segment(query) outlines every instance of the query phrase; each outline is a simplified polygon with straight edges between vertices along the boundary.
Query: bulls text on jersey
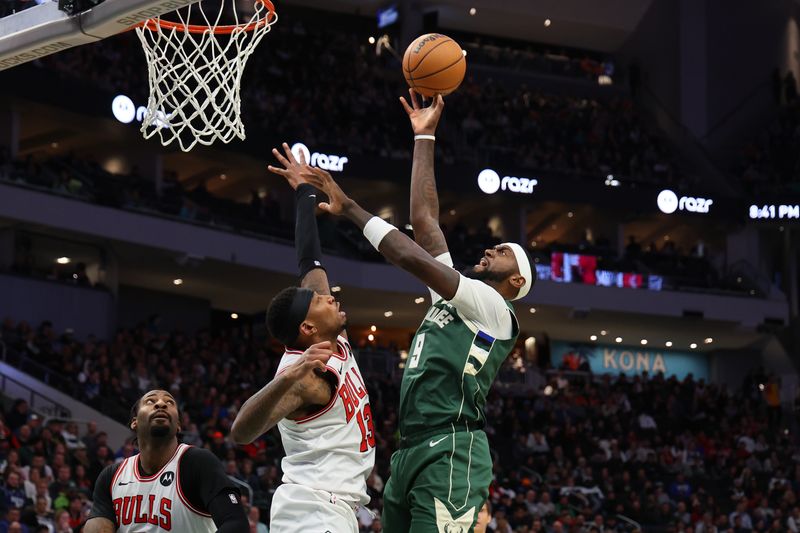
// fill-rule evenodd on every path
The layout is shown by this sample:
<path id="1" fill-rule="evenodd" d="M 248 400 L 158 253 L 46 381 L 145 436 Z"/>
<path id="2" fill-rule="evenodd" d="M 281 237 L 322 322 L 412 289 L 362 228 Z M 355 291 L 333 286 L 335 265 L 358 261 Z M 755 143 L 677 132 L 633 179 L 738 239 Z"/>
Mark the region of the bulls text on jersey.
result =
<path id="1" fill-rule="evenodd" d="M 171 531 L 172 527 L 172 520 L 171 513 L 172 503 L 171 499 L 164 497 L 160 497 L 160 502 L 156 505 L 156 496 L 153 494 L 148 495 L 145 501 L 145 495 L 126 496 L 113 499 L 114 512 L 117 518 L 117 523 L 121 525 L 140 524 L 148 523 L 157 526 L 161 529 L 167 531 Z"/>

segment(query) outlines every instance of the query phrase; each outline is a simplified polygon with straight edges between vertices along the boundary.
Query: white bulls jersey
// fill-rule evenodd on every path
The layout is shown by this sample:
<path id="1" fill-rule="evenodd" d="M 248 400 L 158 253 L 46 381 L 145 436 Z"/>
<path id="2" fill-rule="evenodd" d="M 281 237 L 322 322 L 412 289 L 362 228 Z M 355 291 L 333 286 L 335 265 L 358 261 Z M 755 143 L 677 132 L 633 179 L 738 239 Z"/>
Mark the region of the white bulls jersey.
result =
<path id="1" fill-rule="evenodd" d="M 138 472 L 138 454 L 126 459 L 118 468 L 111 482 L 111 495 L 114 512 L 117 518 L 118 533 L 151 533 L 156 531 L 195 532 L 216 532 L 217 528 L 209 515 L 196 510 L 188 503 L 180 485 L 179 461 L 181 457 L 190 446 L 180 443 L 174 455 L 160 471 L 152 476 L 146 477 Z"/>
<path id="2" fill-rule="evenodd" d="M 337 390 L 329 403 L 317 412 L 296 420 L 282 419 L 278 425 L 286 455 L 282 461 L 283 481 L 333 493 L 345 500 L 366 505 L 369 501 L 366 491 L 366 480 L 372 470 L 375 459 L 375 438 L 372 415 L 368 393 L 349 343 L 341 336 L 337 338 L 338 352 L 333 354 L 327 363 L 328 369 L 337 379 Z M 277 369 L 278 374 L 288 366 L 296 362 L 303 351 L 286 350 Z"/>

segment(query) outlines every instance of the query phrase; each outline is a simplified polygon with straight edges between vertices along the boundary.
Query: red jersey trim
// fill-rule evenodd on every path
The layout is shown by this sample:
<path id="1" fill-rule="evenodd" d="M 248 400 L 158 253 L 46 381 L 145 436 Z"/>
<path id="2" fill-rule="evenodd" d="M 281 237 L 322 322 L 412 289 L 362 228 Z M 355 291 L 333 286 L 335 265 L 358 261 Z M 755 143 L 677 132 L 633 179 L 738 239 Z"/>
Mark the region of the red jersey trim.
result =
<path id="1" fill-rule="evenodd" d="M 171 457 L 157 473 L 152 476 L 148 477 L 140 476 L 138 469 L 138 460 L 136 459 L 140 454 L 133 456 L 134 460 L 133 472 L 136 479 L 141 482 L 151 482 L 159 477 L 167 466 L 168 466 L 180 451 L 183 445 L 179 443 L 175 451 Z"/>
<path id="2" fill-rule="evenodd" d="M 123 471 L 129 458 L 125 458 L 122 462 L 118 467 L 113 476 L 110 483 L 110 492 L 113 496 L 113 487 Z"/>
<path id="3" fill-rule="evenodd" d="M 339 383 L 339 387 L 334 391 L 328 404 L 317 411 L 301 418 L 292 419 L 287 417 L 287 419 L 299 424 L 306 423 L 311 421 L 321 416 L 330 410 L 334 406 L 339 395 L 338 390 L 341 385 L 341 377 L 338 371 L 329 366 L 328 365 L 329 370 L 333 372 L 337 378 L 337 383 Z"/>
<path id="4" fill-rule="evenodd" d="M 177 462 L 176 473 L 177 492 L 180 500 L 190 511 L 202 517 L 207 518 L 211 518 L 211 514 L 205 513 L 196 509 L 191 505 L 186 497 L 183 492 L 180 480 L 180 476 L 181 460 L 183 457 L 183 453 L 192 446 L 187 445 L 181 455 Z"/>

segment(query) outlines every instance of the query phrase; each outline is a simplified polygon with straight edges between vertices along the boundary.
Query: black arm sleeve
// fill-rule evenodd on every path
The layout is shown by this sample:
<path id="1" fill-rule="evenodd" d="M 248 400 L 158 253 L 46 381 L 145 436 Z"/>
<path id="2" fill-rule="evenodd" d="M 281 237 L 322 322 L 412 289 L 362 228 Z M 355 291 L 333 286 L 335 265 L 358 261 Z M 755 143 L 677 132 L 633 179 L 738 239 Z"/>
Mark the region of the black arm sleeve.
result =
<path id="1" fill-rule="evenodd" d="M 211 501 L 208 507 L 213 520 L 218 529 L 218 533 L 244 533 L 250 531 L 249 522 L 242 505 L 235 496 L 236 504 L 231 497 L 234 493 L 230 493 L 220 493 Z"/>
<path id="2" fill-rule="evenodd" d="M 315 212 L 317 204 L 317 190 L 309 184 L 300 184 L 296 190 L 296 212 L 295 245 L 300 275 L 301 279 L 310 271 L 317 268 L 322 268 L 322 255 Z"/>
<path id="3" fill-rule="evenodd" d="M 114 511 L 111 495 L 111 483 L 114 476 L 121 463 L 107 466 L 101 472 L 96 480 L 93 494 L 91 510 L 88 519 L 99 517 L 105 518 L 116 524 L 117 518 Z"/>
<path id="4" fill-rule="evenodd" d="M 240 501 L 240 491 L 225 473 L 219 460 L 208 450 L 194 447 L 187 450 L 181 458 L 180 471 L 180 483 L 188 502 L 196 509 L 209 513 L 220 533 L 235 533 L 249 531 L 248 521 L 243 507 Z"/>

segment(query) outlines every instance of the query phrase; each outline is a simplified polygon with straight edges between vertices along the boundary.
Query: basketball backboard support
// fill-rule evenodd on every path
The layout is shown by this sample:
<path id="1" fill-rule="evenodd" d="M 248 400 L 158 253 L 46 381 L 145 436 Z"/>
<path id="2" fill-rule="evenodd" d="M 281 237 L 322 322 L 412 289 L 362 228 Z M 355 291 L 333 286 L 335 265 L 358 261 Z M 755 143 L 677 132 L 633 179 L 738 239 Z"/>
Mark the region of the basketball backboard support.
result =
<path id="1" fill-rule="evenodd" d="M 57 1 L 52 0 L 0 19 L 0 71 L 76 46 L 101 40 L 127 30 L 136 24 L 148 19 L 167 13 L 197 2 L 200 0 L 108 0 L 90 9 L 72 16 L 59 9 Z"/>

